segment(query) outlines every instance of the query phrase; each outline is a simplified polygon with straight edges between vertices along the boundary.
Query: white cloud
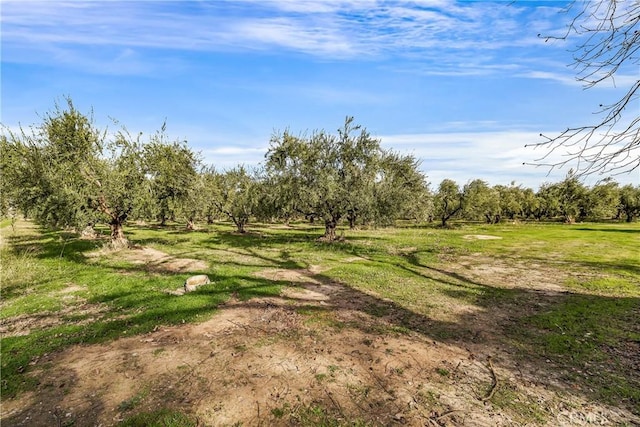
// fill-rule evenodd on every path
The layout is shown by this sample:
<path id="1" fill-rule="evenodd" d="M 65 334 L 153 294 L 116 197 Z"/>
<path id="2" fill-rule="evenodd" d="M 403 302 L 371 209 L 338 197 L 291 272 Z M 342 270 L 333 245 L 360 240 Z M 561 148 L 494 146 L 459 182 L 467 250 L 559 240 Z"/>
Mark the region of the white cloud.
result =
<path id="1" fill-rule="evenodd" d="M 557 73 L 546 71 L 528 71 L 517 75 L 521 77 L 536 79 L 550 80 L 562 83 L 563 84 L 573 86 L 580 85 L 580 83 L 576 80 L 575 75 L 570 75 Z"/>
<path id="2" fill-rule="evenodd" d="M 338 31 L 332 30 L 329 21 L 321 29 L 319 26 L 309 27 L 300 22 L 289 18 L 268 18 L 270 19 L 248 20 L 238 23 L 232 30 L 239 38 L 243 38 L 249 43 L 258 43 L 262 45 L 273 45 L 322 56 L 351 56 L 355 54 L 354 46 Z"/>
<path id="3" fill-rule="evenodd" d="M 411 134 L 381 135 L 382 145 L 413 156 L 422 161 L 422 167 L 434 188 L 444 179 L 453 179 L 461 185 L 473 179 L 483 179 L 494 185 L 501 184 L 506 185 L 513 181 L 535 190 L 544 182 L 557 182 L 563 180 L 571 166 L 551 171 L 545 166 L 531 166 L 547 153 L 544 148 L 535 149 L 524 145 L 538 143 L 543 141 L 539 133 L 523 130 L 499 130 L 479 132 L 446 132 Z M 637 183 L 637 174 L 616 176 L 617 181 L 623 183 Z M 558 151 L 549 154 L 546 163 L 563 161 L 563 153 Z M 586 184 L 592 185 L 603 177 L 598 175 L 586 178 Z M 556 134 L 551 131 L 547 134 Z"/>
<path id="4" fill-rule="evenodd" d="M 244 165 L 248 167 L 255 167 L 263 163 L 265 154 L 267 151 L 267 147 L 233 146 L 220 146 L 212 148 L 205 148 L 200 151 L 205 164 L 213 165 L 220 170 L 227 170 L 239 165 Z"/>
<path id="5" fill-rule="evenodd" d="M 4 3 L 2 17 L 5 61 L 39 61 L 42 55 L 33 55 L 34 51 L 45 55 L 45 61 L 55 54 L 54 48 L 75 49 L 85 46 L 106 46 L 129 49 L 143 48 L 203 51 L 215 51 L 231 49 L 258 50 L 278 48 L 291 50 L 323 58 L 359 58 L 375 56 L 411 55 L 441 64 L 449 62 L 464 69 L 469 57 L 459 56 L 464 48 L 477 53 L 541 43 L 521 28 L 517 18 L 529 13 L 534 9 L 515 5 L 476 2 L 466 4 L 453 1 L 396 2 L 320 0 L 309 1 L 271 0 L 263 1 L 170 3 L 166 2 L 25 2 L 9 1 Z M 487 66 L 486 55 L 476 55 L 478 67 Z"/>

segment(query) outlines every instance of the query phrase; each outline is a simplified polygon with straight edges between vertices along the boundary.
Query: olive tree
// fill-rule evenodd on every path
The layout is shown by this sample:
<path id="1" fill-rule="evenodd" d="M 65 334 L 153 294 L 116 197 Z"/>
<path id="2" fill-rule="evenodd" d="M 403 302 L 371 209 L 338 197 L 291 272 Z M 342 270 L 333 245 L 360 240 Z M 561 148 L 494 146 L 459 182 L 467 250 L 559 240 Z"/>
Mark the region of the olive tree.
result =
<path id="1" fill-rule="evenodd" d="M 540 200 L 536 196 L 536 194 L 533 189 L 529 188 L 522 189 L 522 208 L 523 218 L 527 219 L 533 217 L 537 219 L 541 219 L 537 214 L 540 210 Z"/>
<path id="2" fill-rule="evenodd" d="M 287 197 L 282 204 L 308 217 L 311 216 L 323 219 L 325 226 L 325 240 L 335 240 L 338 222 L 350 212 L 355 213 L 359 203 L 363 203 L 364 189 L 354 187 L 369 178 L 372 168 L 368 168 L 372 161 L 377 161 L 377 155 L 380 150 L 378 141 L 373 139 L 364 130 L 354 138 L 352 132 L 360 128 L 352 125 L 353 119 L 348 117 L 338 136 L 330 134 L 323 130 L 314 132 L 308 137 L 291 135 L 288 130 L 272 137 L 271 144 L 266 156 L 266 166 L 268 174 Z"/>
<path id="3" fill-rule="evenodd" d="M 75 107 L 68 97 L 64 108 L 57 104 L 53 110 L 45 114 L 41 124 L 30 127 L 28 131 L 23 128 L 17 133 L 7 131 L 3 138 L 3 143 L 7 152 L 3 165 L 9 166 L 3 173 L 7 185 L 13 186 L 11 198 L 16 207 L 43 225 L 58 227 L 83 227 L 99 220 L 108 222 L 111 232 L 111 245 L 118 247 L 128 244 L 123 229 L 123 225 L 140 199 L 145 179 L 141 151 L 140 135 L 134 139 L 124 128 L 108 138 L 106 130 L 98 129 L 93 120 L 93 115 L 83 115 Z"/>
<path id="4" fill-rule="evenodd" d="M 336 239 L 336 229 L 341 219 L 347 219 L 352 227 L 359 221 L 379 221 L 384 213 L 386 221 L 392 213 L 388 207 L 393 204 L 394 210 L 406 202 L 402 194 L 409 188 L 415 188 L 425 179 L 417 171 L 417 162 L 410 157 L 405 158 L 383 150 L 378 139 L 373 138 L 366 129 L 354 124 L 353 117 L 348 117 L 336 136 L 323 130 L 314 132 L 309 136 L 294 136 L 288 131 L 273 136 L 266 158 L 266 171 L 268 179 L 281 195 L 278 199 L 282 210 L 289 214 L 294 211 L 308 218 L 320 218 L 324 221 L 325 229 L 324 239 L 331 241 Z M 391 191 L 392 185 L 397 189 L 395 195 Z M 398 199 L 403 199 L 401 203 L 394 203 Z"/>
<path id="5" fill-rule="evenodd" d="M 568 223 L 573 223 L 579 218 L 583 218 L 584 217 L 587 189 L 580 181 L 574 172 L 570 171 L 564 180 L 556 185 L 558 197 L 558 207 L 560 215 L 562 215 L 565 222 Z"/>
<path id="6" fill-rule="evenodd" d="M 610 179 L 606 179 L 587 190 L 584 216 L 592 220 L 605 219 L 612 219 L 617 217 L 619 211 L 620 193 L 620 189 L 618 183 Z"/>
<path id="7" fill-rule="evenodd" d="M 391 151 L 387 151 L 383 153 L 378 172 L 374 182 L 372 198 L 373 204 L 371 212 L 365 215 L 370 216 L 372 222 L 384 225 L 388 225 L 398 218 L 421 220 L 426 220 L 432 216 L 432 200 L 429 185 L 424 174 L 419 169 L 419 162 L 412 155 L 403 155 Z"/>
<path id="8" fill-rule="evenodd" d="M 94 126 L 91 118 L 83 115 L 74 108 L 71 101 L 67 100 L 68 110 L 63 110 L 57 103 L 54 111 L 47 113 L 43 118 L 43 123 L 13 132 L 6 130 L 7 134 L 3 136 L 3 193 L 11 198 L 11 203 L 25 214 L 43 224 L 57 227 L 76 226 L 83 222 L 91 220 L 86 216 L 87 186 L 84 177 L 96 175 L 96 169 L 102 167 L 95 154 L 104 148 L 104 136 Z"/>
<path id="9" fill-rule="evenodd" d="M 464 199 L 464 206 L 463 213 L 466 218 L 472 220 L 483 220 L 489 224 L 498 223 L 501 217 L 500 202 L 500 195 L 499 191 L 489 186 L 487 182 L 477 179 L 465 185 L 463 189 Z"/>
<path id="10" fill-rule="evenodd" d="M 620 190 L 620 203 L 619 208 L 621 212 L 625 214 L 626 220 L 627 222 L 631 222 L 640 215 L 640 186 L 634 186 L 630 184 L 623 186 Z"/>
<path id="11" fill-rule="evenodd" d="M 235 225 L 239 233 L 246 233 L 246 226 L 253 215 L 258 203 L 260 196 L 261 187 L 256 177 L 256 174 L 249 171 L 243 166 L 238 166 L 223 173 L 214 175 L 216 184 L 212 186 L 214 193 L 209 197 L 220 213 L 228 217 Z"/>
<path id="12" fill-rule="evenodd" d="M 183 142 L 167 142 L 164 134 L 165 124 L 161 130 L 152 136 L 151 140 L 144 148 L 145 169 L 155 209 L 154 210 L 161 225 L 165 225 L 168 219 L 175 219 L 175 212 L 192 197 L 197 185 L 199 160 L 196 154 Z"/>
<path id="13" fill-rule="evenodd" d="M 503 216 L 505 216 L 512 220 L 516 219 L 516 217 L 523 216 L 524 206 L 524 196 L 523 189 L 512 182 L 509 186 L 499 185 L 494 186 L 494 188 L 499 194 L 500 210 Z"/>
<path id="14" fill-rule="evenodd" d="M 460 215 L 464 206 L 464 194 L 456 182 L 450 179 L 444 179 L 440 184 L 434 198 L 434 206 L 435 214 L 441 221 L 442 227 L 446 227 L 448 221 L 458 215 Z"/>
<path id="15" fill-rule="evenodd" d="M 544 218 L 551 219 L 558 215 L 560 210 L 560 197 L 558 185 L 550 183 L 544 183 L 540 188 L 536 194 L 537 203 L 536 204 L 536 209 L 533 214 L 536 219 L 541 220 Z"/>

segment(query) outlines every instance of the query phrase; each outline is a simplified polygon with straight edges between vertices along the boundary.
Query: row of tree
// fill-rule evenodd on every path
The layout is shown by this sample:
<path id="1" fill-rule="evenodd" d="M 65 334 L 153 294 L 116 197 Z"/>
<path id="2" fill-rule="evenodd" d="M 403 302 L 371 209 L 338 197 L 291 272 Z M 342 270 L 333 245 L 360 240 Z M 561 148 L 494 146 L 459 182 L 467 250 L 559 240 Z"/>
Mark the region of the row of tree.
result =
<path id="1" fill-rule="evenodd" d="M 397 219 L 432 220 L 436 218 L 445 226 L 453 218 L 498 222 L 505 217 L 512 219 L 549 219 L 561 217 L 569 222 L 582 219 L 623 218 L 630 222 L 640 214 L 640 187 L 628 185 L 623 187 L 612 181 L 606 181 L 591 188 L 586 187 L 571 173 L 562 183 L 544 185 L 538 192 L 513 185 L 491 187 L 482 180 L 471 181 L 461 188 L 453 180 L 445 180 L 432 193 L 415 157 L 383 149 L 378 141 L 349 117 L 336 135 L 323 131 L 297 136 L 287 131 L 273 135 L 262 168 L 250 169 L 240 166 L 223 172 L 205 164 L 184 142 L 166 140 L 165 126 L 143 141 L 142 134 L 132 135 L 123 126 L 115 134 L 96 127 L 92 115 L 81 114 L 68 98 L 64 107 L 57 106 L 44 116 L 41 124 L 14 133 L 6 129 L 0 140 L 2 174 L 0 200 L 0 209 L 3 216 L 21 213 L 44 225 L 60 227 L 91 227 L 100 222 L 110 225 L 112 246 L 127 244 L 123 229 L 126 220 L 158 221 L 162 225 L 168 220 L 182 220 L 192 229 L 196 221 L 212 222 L 222 217 L 230 219 L 241 233 L 251 219 L 270 221 L 304 218 L 310 221 L 321 220 L 325 227 L 325 239 L 334 240 L 339 222 L 346 221 L 351 228 L 360 225 L 390 225 Z"/>
<path id="2" fill-rule="evenodd" d="M 512 220 L 553 220 L 560 219 L 567 223 L 572 223 L 576 221 L 621 220 L 632 221 L 640 215 L 640 186 L 626 185 L 621 187 L 617 182 L 607 179 L 592 187 L 585 186 L 574 173 L 570 172 L 564 180 L 558 183 L 543 184 L 538 191 L 512 184 L 508 186 L 498 185 L 492 187 L 482 180 L 474 180 L 461 187 L 454 181 L 446 179 L 441 182 L 434 196 L 433 212 L 444 227 L 451 218 L 498 223 L 504 218 Z"/>

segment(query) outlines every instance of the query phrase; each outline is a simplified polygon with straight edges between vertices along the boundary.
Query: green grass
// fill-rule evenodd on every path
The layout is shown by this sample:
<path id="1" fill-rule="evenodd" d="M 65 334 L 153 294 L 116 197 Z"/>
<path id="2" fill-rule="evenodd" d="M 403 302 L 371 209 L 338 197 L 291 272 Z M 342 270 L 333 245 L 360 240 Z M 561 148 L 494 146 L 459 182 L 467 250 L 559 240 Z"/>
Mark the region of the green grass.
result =
<path id="1" fill-rule="evenodd" d="M 491 400 L 492 403 L 499 408 L 510 411 L 513 415 L 516 422 L 524 424 L 543 425 L 548 424 L 549 420 L 549 415 L 532 397 L 524 395 L 518 391 L 516 387 L 509 383 L 506 383 L 499 386 Z"/>
<path id="2" fill-rule="evenodd" d="M 143 400 L 148 396 L 148 390 L 143 390 L 130 398 L 123 401 L 118 405 L 119 412 L 130 411 L 134 409 L 141 404 Z"/>
<path id="3" fill-rule="evenodd" d="M 198 421 L 180 412 L 172 411 L 167 409 L 163 409 L 152 412 L 143 412 L 130 417 L 118 424 L 118 427 L 194 427 L 198 426 Z"/>
<path id="4" fill-rule="evenodd" d="M 517 335 L 523 335 L 525 339 L 519 339 L 516 345 L 520 346 L 524 354 L 531 355 L 552 364 L 562 375 L 562 380 L 577 387 L 593 390 L 600 401 L 612 404 L 623 403 L 640 413 L 640 380 L 637 375 L 629 375 L 629 370 L 637 361 L 640 338 L 640 304 L 638 298 L 612 298 L 590 295 L 570 295 L 547 311 L 520 319 Z"/>
<path id="5" fill-rule="evenodd" d="M 73 234 L 26 228 L 24 223 L 17 223 L 15 233 L 7 221 L 1 231 L 5 243 L 0 250 L 2 297 L 0 320 L 9 321 L 20 316 L 39 316 L 52 321 L 21 336 L 5 336 L 2 340 L 2 399 L 9 398 L 34 387 L 37 380 L 28 374 L 30 361 L 46 353 L 63 350 L 75 344 L 103 342 L 150 331 L 158 326 L 196 322 L 210 317 L 232 295 L 242 300 L 278 295 L 285 282 L 271 281 L 254 274 L 265 269 L 304 269 L 318 264 L 323 268 L 318 280 L 337 281 L 363 292 L 358 309 L 376 318 L 390 318 L 393 326 L 375 333 L 402 333 L 417 332 L 444 342 L 457 342 L 473 339 L 476 326 L 474 318 L 454 315 L 442 307 L 467 307 L 495 314 L 509 321 L 494 339 L 511 348 L 525 361 L 536 360 L 553 371 L 566 372 L 566 380 L 605 402 L 620 402 L 640 413 L 640 387 L 637 374 L 631 375 L 623 356 L 640 340 L 640 260 L 640 223 L 627 224 L 459 224 L 454 228 L 445 230 L 430 225 L 345 232 L 346 240 L 337 244 L 317 241 L 323 229 L 299 223 L 290 229 L 257 224 L 245 235 L 236 234 L 228 224 L 217 224 L 202 231 L 188 232 L 181 226 L 158 227 L 130 226 L 125 229 L 133 244 L 151 247 L 175 256 L 206 261 L 209 267 L 200 273 L 208 274 L 214 284 L 179 298 L 165 292 L 179 288 L 189 274 L 159 272 L 142 265 L 120 259 L 88 256 L 100 247 L 100 242 L 79 240 Z M 542 294 L 525 289 L 500 287 L 475 278 L 462 268 L 452 269 L 462 258 L 469 259 L 479 255 L 482 260 L 495 260 L 508 265 L 540 265 L 553 272 L 572 274 L 563 284 L 570 292 Z M 344 328 L 328 311 L 303 306 L 297 309 L 309 326 Z M 297 413 L 297 422 L 330 425 L 335 421 L 320 407 L 309 407 L 305 413 Z M 83 315 L 74 316 L 74 311 L 88 307 L 97 310 L 90 321 Z M 469 240 L 464 236 L 483 233 L 501 238 L 494 240 Z M 530 412 L 535 421 L 540 415 L 526 403 L 523 418 Z M 158 413 L 144 415 L 154 420 Z"/>
<path id="6" fill-rule="evenodd" d="M 165 293 L 181 286 L 188 274 L 151 273 L 143 266 L 121 261 L 115 263 L 107 257 L 92 261 L 87 254 L 100 248 L 100 242 L 80 240 L 67 234 L 55 232 L 44 232 L 24 226 L 14 234 L 9 227 L 2 230 L 3 237 L 8 243 L 0 251 L 3 306 L 0 312 L 0 319 L 9 319 L 18 316 L 36 316 L 41 319 L 56 319 L 41 329 L 33 330 L 27 335 L 3 337 L 2 342 L 2 398 L 14 396 L 21 391 L 31 389 L 37 380 L 25 375 L 30 360 L 75 344 L 104 342 L 115 338 L 148 332 L 160 325 L 178 324 L 197 321 L 211 315 L 233 293 L 242 299 L 279 294 L 281 284 L 253 276 L 253 272 L 262 269 L 262 265 L 277 265 L 278 261 L 254 257 L 261 265 L 253 266 L 217 262 L 215 255 L 224 246 L 208 243 L 216 234 L 200 233 L 184 234 L 185 238 L 174 238 L 171 229 L 159 230 L 140 228 L 130 228 L 130 236 L 137 244 L 149 240 L 165 240 L 174 246 L 153 245 L 156 249 L 194 258 L 192 247 L 199 247 L 203 259 L 210 260 L 211 268 L 206 272 L 215 284 L 179 298 Z M 64 320 L 76 309 L 88 305 L 95 308 L 107 306 L 94 322 L 80 325 Z M 72 293 L 79 298 L 66 299 L 63 289 L 75 286 L 82 290 Z"/>

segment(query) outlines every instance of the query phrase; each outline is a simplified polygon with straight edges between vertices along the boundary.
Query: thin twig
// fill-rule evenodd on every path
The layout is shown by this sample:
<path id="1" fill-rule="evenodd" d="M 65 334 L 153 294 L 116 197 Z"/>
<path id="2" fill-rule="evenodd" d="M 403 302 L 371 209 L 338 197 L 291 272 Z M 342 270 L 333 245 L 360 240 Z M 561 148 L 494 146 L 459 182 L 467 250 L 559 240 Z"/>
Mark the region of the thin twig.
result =
<path id="1" fill-rule="evenodd" d="M 450 410 L 444 413 L 436 418 L 432 419 L 437 422 L 438 422 L 447 417 L 456 413 L 463 412 L 464 412 L 464 410 L 458 409 L 453 409 L 455 410 Z"/>
<path id="2" fill-rule="evenodd" d="M 491 400 L 497 390 L 498 386 L 498 378 L 493 368 L 491 356 L 487 357 L 488 364 L 493 380 L 492 388 L 487 396 L 481 399 L 484 402 Z"/>

